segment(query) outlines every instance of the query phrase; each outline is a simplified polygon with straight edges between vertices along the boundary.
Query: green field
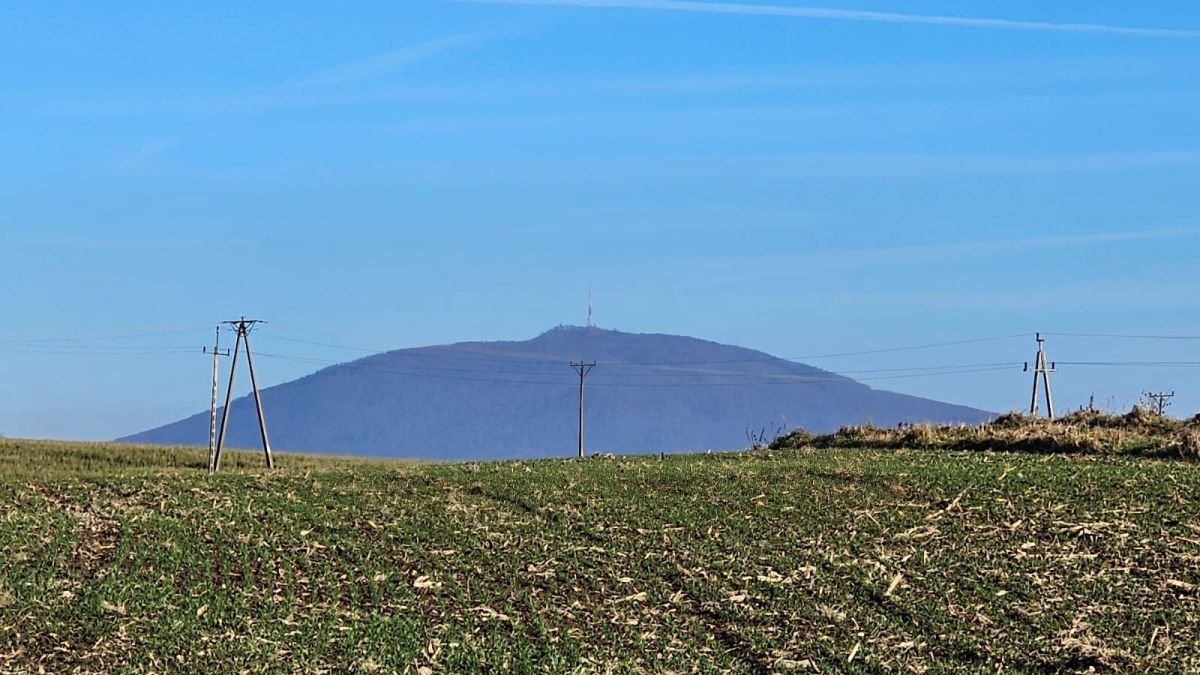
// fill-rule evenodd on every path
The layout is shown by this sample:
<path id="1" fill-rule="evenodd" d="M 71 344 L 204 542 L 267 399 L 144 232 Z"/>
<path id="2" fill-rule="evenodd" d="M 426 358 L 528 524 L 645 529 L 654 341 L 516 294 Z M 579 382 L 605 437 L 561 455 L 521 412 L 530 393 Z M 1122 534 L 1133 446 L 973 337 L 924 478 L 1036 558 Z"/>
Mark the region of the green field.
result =
<path id="1" fill-rule="evenodd" d="M 1200 670 L 1200 464 L 1167 461 L 1004 454 L 838 450 L 457 465 L 424 465 L 279 456 L 279 471 L 260 472 L 255 456 L 230 456 L 225 474 L 207 477 L 202 454 L 191 450 L 62 445 L 0 440 L 0 672 L 190 671 L 195 672 L 578 672 L 973 671 Z"/>

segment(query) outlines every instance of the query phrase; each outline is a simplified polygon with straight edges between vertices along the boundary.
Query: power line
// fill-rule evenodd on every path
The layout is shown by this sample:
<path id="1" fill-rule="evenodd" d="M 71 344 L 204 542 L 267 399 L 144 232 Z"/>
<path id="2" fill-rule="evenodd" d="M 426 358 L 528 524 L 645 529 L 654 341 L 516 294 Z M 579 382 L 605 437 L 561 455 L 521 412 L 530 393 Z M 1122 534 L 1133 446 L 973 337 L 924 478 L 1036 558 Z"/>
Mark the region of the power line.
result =
<path id="1" fill-rule="evenodd" d="M 350 351 L 356 351 L 372 353 L 383 353 L 391 350 L 381 350 L 350 346 L 341 345 L 315 341 L 292 338 L 276 335 L 262 335 L 266 339 L 317 346 Z"/>
<path id="2" fill-rule="evenodd" d="M 571 382 L 540 379 L 518 379 L 444 374 L 440 371 L 423 371 L 386 365 L 355 362 L 344 363 L 314 358 L 259 352 L 260 357 L 338 367 L 371 370 L 415 377 L 480 382 L 490 382 L 527 385 L 566 386 Z M 591 386 L 604 387 L 648 388 L 673 388 L 775 385 L 844 382 L 850 379 L 830 372 L 826 376 L 788 375 L 762 375 L 757 379 L 748 381 L 655 383 L 617 382 L 593 382 Z M 963 368 L 958 366 L 942 367 L 926 372 L 859 378 L 852 380 L 858 382 L 891 380 L 1000 371 L 1009 369 L 1015 364 L 1002 364 L 993 366 Z M 747 374 L 732 374 L 733 377 L 744 378 L 757 376 Z"/>
<path id="3" fill-rule="evenodd" d="M 852 356 L 890 353 L 919 350 L 1003 340 L 1028 337 L 1028 333 L 1017 333 L 1011 334 L 967 339 L 902 347 L 858 351 L 827 354 L 821 354 L 787 357 L 789 360 L 802 359 L 830 358 Z"/>
<path id="4" fill-rule="evenodd" d="M 761 357 L 699 360 L 615 361 L 605 363 L 608 367 L 709 365 L 836 358 L 906 352 L 1027 337 L 1027 332 L 903 346 L 840 352 L 815 353 L 791 356 L 776 356 L 765 354 Z M 310 340 L 272 334 L 262 335 L 265 339 L 371 354 L 387 353 L 408 358 L 553 364 L 560 361 L 557 356 L 529 353 L 502 353 L 480 350 L 481 356 L 465 356 L 461 354 L 441 354 L 430 351 L 439 347 L 423 347 L 392 349 L 381 349 Z M 140 345 L 117 345 L 99 344 L 76 347 L 70 343 L 92 343 L 194 333 L 206 329 L 188 328 L 108 335 L 26 338 L 0 338 L 0 343 L 23 346 L 29 350 L 40 349 L 43 344 L 49 349 L 109 351 L 138 349 Z M 1041 333 L 1045 336 L 1120 339 L 1175 340 L 1200 340 L 1200 335 L 1167 335 L 1067 332 Z M 187 350 L 191 347 L 143 347 L 147 351 L 174 349 Z"/>
<path id="5" fill-rule="evenodd" d="M 592 386 L 613 387 L 678 388 L 701 387 L 778 385 L 839 382 L 868 382 L 893 380 L 1000 371 L 1011 369 L 1011 365 L 1004 366 L 941 371 L 858 378 L 850 378 L 835 374 L 826 377 L 808 376 L 781 377 L 757 381 L 725 382 L 658 383 L 595 382 Z"/>
<path id="6" fill-rule="evenodd" d="M 1077 362 L 1064 361 L 1056 363 L 1060 365 L 1077 366 L 1118 367 L 1196 367 L 1200 366 L 1200 361 L 1116 361 L 1102 362 L 1098 361 L 1090 362 Z"/>
<path id="7" fill-rule="evenodd" d="M 19 348 L 4 348 L 7 352 L 27 354 L 38 354 L 72 356 L 142 356 L 169 355 L 189 353 L 194 353 L 194 348 L 170 348 L 112 351 L 108 349 L 98 349 L 94 348 L 73 350 L 63 349 L 31 349 L 17 347 Z"/>
<path id="8" fill-rule="evenodd" d="M 208 329 L 202 328 L 190 328 L 188 329 L 174 329 L 149 332 L 102 336 L 80 336 L 60 338 L 0 338 L 0 343 L 13 344 L 58 343 L 91 342 L 100 342 L 112 340 L 137 339 L 149 337 L 158 337 L 194 333 Z"/>
<path id="9" fill-rule="evenodd" d="M 633 374 L 619 373 L 598 374 L 598 377 L 646 378 L 739 376 L 787 379 L 806 376 L 801 374 L 787 373 L 754 373 L 695 370 L 667 371 L 658 370 L 654 372 L 646 372 Z M 835 376 L 839 374 L 868 374 L 898 372 L 927 371 L 967 368 L 1020 365 L 1022 362 L 992 362 L 986 363 L 905 367 L 893 368 L 848 370 L 829 373 Z M 371 364 L 365 365 L 386 367 L 400 369 L 413 373 L 477 373 L 479 368 L 459 368 L 448 366 L 426 366 L 422 364 Z M 555 369 L 552 363 L 535 362 L 527 364 L 536 367 L 529 370 L 491 370 L 491 374 L 526 376 L 533 376 L 549 374 Z M 311 357 L 312 362 L 334 365 L 342 362 Z M 674 366 L 661 366 L 645 361 L 640 367 L 668 368 Z M 267 356 L 285 358 L 308 358 L 271 354 L 263 354 Z M 392 358 L 398 356 L 397 352 L 378 356 Z"/>
<path id="10" fill-rule="evenodd" d="M 1096 333 L 1043 333 L 1043 335 L 1061 337 L 1079 337 L 1094 338 L 1117 339 L 1162 340 L 1200 340 L 1200 335 L 1151 335 Z"/>
<path id="11" fill-rule="evenodd" d="M 631 361 L 623 360 L 607 362 L 605 367 L 706 365 L 788 361 L 798 361 L 806 359 L 835 358 L 904 352 L 1028 337 L 1026 332 L 923 344 L 866 350 L 781 357 L 765 354 L 761 357 L 747 358 L 664 361 Z M 412 358 L 504 362 L 543 362 L 548 364 L 558 362 L 558 357 L 541 354 L 517 354 L 507 355 L 497 354 L 487 358 L 436 354 L 413 351 L 431 348 L 413 348 L 393 350 L 383 350 L 298 339 L 273 334 L 263 336 L 268 339 L 329 348 L 375 354 L 385 353 Z M 490 354 L 494 352 L 480 352 Z"/>
<path id="12" fill-rule="evenodd" d="M 11 351 L 21 350 L 34 351 L 53 351 L 60 352 L 81 351 L 85 352 L 92 351 L 151 351 L 174 350 L 194 350 L 192 345 L 172 344 L 74 344 L 40 343 L 38 344 L 17 344 L 5 349 Z"/>
<path id="13" fill-rule="evenodd" d="M 863 374 L 893 372 L 926 371 L 954 369 L 981 368 L 1009 368 L 1016 365 L 1021 365 L 1023 362 L 994 362 L 992 363 L 966 364 L 939 366 L 922 366 L 859 370 L 839 370 L 835 372 L 838 374 Z"/>

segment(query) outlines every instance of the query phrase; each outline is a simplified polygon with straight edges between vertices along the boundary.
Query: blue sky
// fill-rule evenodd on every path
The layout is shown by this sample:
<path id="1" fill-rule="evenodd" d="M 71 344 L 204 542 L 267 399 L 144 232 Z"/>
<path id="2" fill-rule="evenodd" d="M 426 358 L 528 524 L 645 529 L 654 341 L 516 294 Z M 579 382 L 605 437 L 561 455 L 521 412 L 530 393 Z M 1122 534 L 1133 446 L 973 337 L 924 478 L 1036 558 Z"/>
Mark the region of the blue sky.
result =
<path id="1" fill-rule="evenodd" d="M 245 314 L 270 320 L 254 343 L 263 352 L 336 360 L 356 353 L 280 341 L 284 337 L 381 349 L 476 339 L 523 339 L 559 323 L 582 323 L 590 283 L 601 327 L 687 334 L 796 357 L 1022 333 L 1029 336 L 929 350 L 810 360 L 833 371 L 1031 360 L 1034 331 L 1200 336 L 1200 125 L 1200 8 L 1183 3 L 832 1 L 819 7 L 791 1 L 560 0 L 475 2 L 412 0 L 335 9 L 327 3 L 5 3 L 0 9 L 0 206 L 0 347 L 0 434 L 109 439 L 207 408 L 208 363 L 199 352 L 216 321 Z M 1059 406 L 1132 404 L 1143 389 L 1176 389 L 1175 413 L 1200 410 L 1195 368 L 1063 366 L 1055 381 Z M 984 373 L 894 380 L 877 386 L 998 410 L 1027 405 L 1028 377 L 1017 368 Z M 1049 356 L 1060 361 L 1200 361 L 1200 341 L 1053 337 Z M 313 365 L 264 357 L 258 364 L 267 385 L 304 375 Z"/>

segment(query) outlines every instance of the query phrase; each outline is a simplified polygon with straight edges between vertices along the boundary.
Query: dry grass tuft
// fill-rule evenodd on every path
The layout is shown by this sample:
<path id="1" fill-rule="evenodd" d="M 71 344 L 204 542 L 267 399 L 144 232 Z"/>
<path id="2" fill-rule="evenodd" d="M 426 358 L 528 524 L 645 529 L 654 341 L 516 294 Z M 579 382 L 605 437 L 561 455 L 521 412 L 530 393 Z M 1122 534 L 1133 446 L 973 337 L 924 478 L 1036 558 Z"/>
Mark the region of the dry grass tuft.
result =
<path id="1" fill-rule="evenodd" d="M 1200 429 L 1194 428 L 1186 428 L 1179 433 L 1179 452 L 1182 457 L 1195 460 L 1200 460 Z"/>
<path id="2" fill-rule="evenodd" d="M 1017 413 L 1007 413 L 984 425 L 976 426 L 903 425 L 898 428 L 880 428 L 872 425 L 844 427 L 832 434 L 814 437 L 806 432 L 796 432 L 780 438 L 772 445 L 773 449 L 810 447 L 823 448 L 911 449 L 965 451 L 1011 451 L 1044 454 L 1126 455 L 1146 457 L 1200 459 L 1200 415 L 1186 422 L 1175 420 L 1136 407 L 1124 415 L 1082 410 L 1052 421 Z"/>

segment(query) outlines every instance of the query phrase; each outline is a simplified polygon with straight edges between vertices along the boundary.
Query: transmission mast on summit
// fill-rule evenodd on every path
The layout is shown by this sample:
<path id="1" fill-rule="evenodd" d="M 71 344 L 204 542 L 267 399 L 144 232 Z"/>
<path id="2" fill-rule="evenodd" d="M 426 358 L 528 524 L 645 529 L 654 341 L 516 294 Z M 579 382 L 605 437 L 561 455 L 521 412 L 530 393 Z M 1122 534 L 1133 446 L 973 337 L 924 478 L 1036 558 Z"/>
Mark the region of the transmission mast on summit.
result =
<path id="1" fill-rule="evenodd" d="M 593 302 L 591 285 L 589 286 L 588 295 L 587 328 L 594 328 L 595 326 L 593 315 Z"/>

